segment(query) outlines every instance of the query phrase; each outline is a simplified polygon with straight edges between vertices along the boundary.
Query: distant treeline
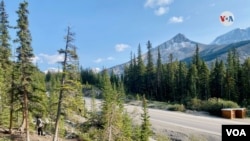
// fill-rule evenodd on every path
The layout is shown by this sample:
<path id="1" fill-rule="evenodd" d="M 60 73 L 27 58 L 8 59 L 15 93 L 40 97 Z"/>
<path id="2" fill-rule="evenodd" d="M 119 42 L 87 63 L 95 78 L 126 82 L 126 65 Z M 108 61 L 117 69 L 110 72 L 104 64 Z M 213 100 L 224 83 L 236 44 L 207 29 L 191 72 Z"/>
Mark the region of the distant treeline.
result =
<path id="1" fill-rule="evenodd" d="M 240 64 L 239 55 L 236 49 L 228 50 L 227 60 L 217 60 L 209 65 L 199 56 L 199 48 L 197 44 L 191 63 L 187 63 L 175 60 L 173 55 L 169 53 L 169 63 L 162 64 L 160 51 L 158 49 L 158 56 L 157 63 L 153 65 L 151 50 L 152 46 L 149 40 L 147 44 L 148 51 L 146 64 L 142 61 L 141 48 L 139 44 L 137 57 L 131 55 L 131 59 L 129 64 L 125 69 L 123 74 L 119 76 L 114 74 L 113 71 L 110 75 L 111 83 L 118 84 L 121 80 L 124 84 L 124 86 L 127 93 L 134 94 L 145 95 L 148 99 L 162 101 L 184 103 L 193 98 L 197 98 L 202 100 L 206 100 L 213 97 L 234 101 L 242 105 L 246 105 L 250 103 L 250 58 L 248 58 L 242 63 Z M 96 85 L 100 84 L 99 81 L 102 75 L 94 73 L 93 71 L 81 69 L 81 74 L 82 82 Z"/>

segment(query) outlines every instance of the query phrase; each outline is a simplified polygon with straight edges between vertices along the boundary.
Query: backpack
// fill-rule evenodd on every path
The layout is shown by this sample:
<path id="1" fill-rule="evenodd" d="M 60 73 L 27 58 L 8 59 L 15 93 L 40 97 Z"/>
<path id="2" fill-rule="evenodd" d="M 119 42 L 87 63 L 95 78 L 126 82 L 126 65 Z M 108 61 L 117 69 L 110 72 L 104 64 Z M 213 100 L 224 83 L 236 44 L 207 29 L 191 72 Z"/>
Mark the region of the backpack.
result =
<path id="1" fill-rule="evenodd" d="M 37 126 L 39 127 L 43 127 L 43 124 L 41 119 L 39 117 L 37 121 Z"/>

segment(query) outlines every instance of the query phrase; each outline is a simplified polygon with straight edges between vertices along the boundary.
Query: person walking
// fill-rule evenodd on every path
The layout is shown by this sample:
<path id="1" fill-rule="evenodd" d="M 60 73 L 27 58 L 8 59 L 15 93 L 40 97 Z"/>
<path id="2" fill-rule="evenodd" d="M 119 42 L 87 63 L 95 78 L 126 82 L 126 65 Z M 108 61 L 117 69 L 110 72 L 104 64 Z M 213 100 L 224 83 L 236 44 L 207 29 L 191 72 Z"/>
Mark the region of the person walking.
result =
<path id="1" fill-rule="evenodd" d="M 36 125 L 38 133 L 38 137 L 39 135 L 42 136 L 43 134 L 43 128 L 44 124 L 41 118 L 42 117 L 37 117 L 37 121 Z"/>

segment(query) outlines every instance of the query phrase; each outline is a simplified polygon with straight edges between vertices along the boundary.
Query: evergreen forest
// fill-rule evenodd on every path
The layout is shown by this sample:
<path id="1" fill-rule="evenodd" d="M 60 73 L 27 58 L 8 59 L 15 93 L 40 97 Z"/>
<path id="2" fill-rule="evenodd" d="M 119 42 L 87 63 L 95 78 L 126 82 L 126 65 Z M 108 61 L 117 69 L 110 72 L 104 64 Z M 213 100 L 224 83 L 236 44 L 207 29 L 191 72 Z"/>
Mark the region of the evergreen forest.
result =
<path id="1" fill-rule="evenodd" d="M 97 73 L 90 69 L 86 69 L 80 66 L 79 55 L 77 52 L 77 48 L 74 44 L 76 37 L 71 27 L 68 27 L 64 37 L 65 41 L 65 46 L 58 48 L 58 54 L 62 54 L 65 60 L 58 62 L 63 72 L 42 72 L 37 65 L 32 63 L 32 59 L 35 57 L 32 46 L 32 37 L 29 27 L 29 13 L 27 1 L 21 2 L 16 12 L 17 16 L 16 25 L 9 25 L 8 16 L 6 12 L 4 0 L 1 0 L 0 7 L 0 129 L 6 134 L 13 134 L 20 133 L 24 135 L 24 140 L 28 141 L 32 141 L 31 135 L 36 134 L 36 130 L 35 119 L 40 116 L 46 123 L 45 131 L 52 136 L 51 140 L 56 141 L 68 135 L 68 131 L 65 121 L 74 121 L 74 129 L 77 131 L 75 136 L 80 140 L 88 141 L 92 140 L 115 141 L 148 141 L 149 137 L 153 135 L 147 105 L 149 101 L 159 101 L 174 104 L 180 104 L 190 109 L 199 110 L 210 110 L 203 107 L 205 101 L 217 100 L 226 101 L 210 111 L 216 113 L 219 108 L 239 106 L 247 108 L 250 103 L 250 57 L 241 63 L 236 49 L 229 50 L 228 55 L 226 60 L 217 60 L 211 64 L 207 64 L 199 55 L 199 46 L 197 46 L 191 62 L 183 62 L 176 60 L 172 54 L 169 54 L 169 63 L 163 64 L 161 60 L 161 54 L 158 50 L 158 58 L 156 64 L 153 62 L 151 53 L 152 45 L 149 40 L 146 45 L 148 50 L 146 64 L 142 57 L 141 47 L 139 44 L 137 55 L 131 55 L 129 64 L 125 69 L 123 74 L 118 75 L 105 69 L 101 72 Z M 139 124 L 134 124 L 133 119 L 127 111 L 124 105 L 127 100 L 136 99 L 141 103 L 142 111 Z M 85 91 L 91 92 L 91 105 L 88 109 L 84 99 Z M 103 99 L 100 108 L 96 107 L 95 97 Z M 16 30 L 16 36 L 11 38 L 8 30 Z M 97 89 L 101 91 L 99 95 L 94 91 Z M 76 119 L 84 119 L 84 124 Z M 17 47 L 13 50 L 13 46 Z"/>
<path id="2" fill-rule="evenodd" d="M 44 125 L 44 135 L 48 137 L 42 139 L 47 141 L 50 136 L 52 141 L 56 141 L 69 138 L 76 138 L 76 140 L 106 140 L 111 141 L 115 140 L 132 141 L 148 141 L 152 132 L 150 126 L 149 118 L 147 108 L 147 101 L 145 97 L 142 98 L 142 108 L 144 112 L 141 115 L 142 124 L 133 124 L 132 119 L 125 109 L 124 104 L 125 93 L 122 81 L 117 82 L 115 86 L 106 70 L 101 73 L 97 83 L 92 85 L 98 85 L 102 92 L 103 101 L 100 109 L 96 106 L 94 93 L 92 97 L 90 110 L 86 108 L 83 92 L 83 89 L 88 89 L 92 87 L 87 83 L 83 82 L 79 65 L 80 64 L 77 52 L 77 48 L 74 44 L 75 38 L 75 34 L 70 26 L 67 28 L 64 38 L 65 42 L 65 46 L 58 49 L 58 54 L 62 55 L 64 59 L 59 63 L 63 71 L 43 73 L 37 65 L 32 62 L 35 56 L 33 52 L 32 43 L 32 36 L 29 27 L 29 17 L 28 2 L 24 1 L 20 3 L 16 13 L 18 17 L 16 21 L 16 25 L 9 25 L 8 16 L 6 12 L 4 0 L 1 0 L 0 7 L 0 140 L 20 140 L 31 141 L 40 139 L 36 134 L 37 130 L 36 119 L 42 117 Z M 8 30 L 16 30 L 16 36 L 11 38 Z M 79 121 L 79 119 L 85 120 L 85 123 Z M 68 132 L 74 128 L 75 132 Z M 13 46 L 17 47 L 13 50 Z"/>
<path id="3" fill-rule="evenodd" d="M 121 81 L 124 85 L 125 90 L 128 95 L 145 95 L 146 99 L 153 100 L 174 103 L 186 104 L 188 102 L 193 99 L 208 100 L 212 98 L 228 100 L 237 103 L 241 106 L 245 107 L 250 104 L 250 93 L 249 89 L 250 85 L 249 81 L 250 79 L 250 58 L 245 59 L 243 62 L 240 62 L 239 55 L 236 49 L 228 50 L 227 59 L 223 60 L 216 59 L 216 61 L 208 65 L 199 55 L 199 47 L 197 45 L 191 62 L 184 62 L 176 60 L 172 54 L 169 54 L 169 63 L 162 64 L 160 51 L 158 49 L 158 56 L 157 63 L 153 64 L 152 56 L 150 50 L 152 46 L 149 40 L 146 45 L 148 49 L 146 62 L 145 64 L 142 58 L 141 47 L 139 44 L 137 56 L 131 55 L 130 63 L 126 66 L 123 75 L 115 75 L 113 71 L 110 74 L 110 79 L 112 83 L 116 84 Z M 99 84 L 99 75 L 88 69 L 81 69 L 81 77 L 83 82 L 91 84 Z"/>

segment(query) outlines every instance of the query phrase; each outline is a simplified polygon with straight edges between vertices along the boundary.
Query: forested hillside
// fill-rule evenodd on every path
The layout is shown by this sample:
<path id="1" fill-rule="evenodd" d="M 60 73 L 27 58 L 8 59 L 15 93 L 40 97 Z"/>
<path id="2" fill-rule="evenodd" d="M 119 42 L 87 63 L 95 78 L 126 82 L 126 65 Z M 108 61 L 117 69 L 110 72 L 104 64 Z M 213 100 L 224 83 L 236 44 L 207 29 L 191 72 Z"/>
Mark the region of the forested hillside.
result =
<path id="1" fill-rule="evenodd" d="M 80 72 L 79 61 L 76 47 L 74 44 L 75 38 L 75 34 L 70 27 L 67 27 L 67 31 L 64 38 L 65 42 L 64 48 L 58 49 L 58 54 L 61 54 L 64 58 L 62 62 L 58 62 L 61 66 L 63 72 L 51 72 L 45 73 L 40 71 L 38 66 L 32 63 L 34 57 L 32 45 L 32 37 L 29 28 L 29 22 L 28 17 L 29 13 L 27 1 L 21 2 L 17 11 L 17 25 L 9 25 L 8 18 L 8 14 L 6 13 L 4 0 L 0 4 L 0 140 L 19 140 L 32 141 L 36 137 L 38 126 L 36 122 L 39 117 L 43 122 L 43 127 L 45 137 L 44 140 L 51 140 L 56 141 L 67 138 L 76 138 L 79 140 L 101 140 L 148 141 L 149 137 L 152 133 L 150 127 L 149 117 L 147 111 L 147 101 L 145 97 L 142 100 L 143 109 L 144 111 L 141 117 L 142 121 L 141 124 L 133 124 L 130 116 L 124 109 L 124 102 L 125 96 L 124 85 L 122 81 L 114 80 L 105 72 L 99 75 L 98 81 L 93 80 L 91 83 L 98 86 L 102 91 L 103 102 L 100 109 L 96 107 L 94 102 L 95 96 L 92 94 L 93 99 L 91 109 L 85 108 L 83 89 L 88 89 L 92 87 L 83 81 L 83 73 Z M 10 37 L 8 30 L 16 30 L 16 37 Z M 16 47 L 13 52 L 12 45 Z"/>
<path id="2" fill-rule="evenodd" d="M 169 59 L 168 63 L 162 63 L 162 55 L 159 49 L 155 66 L 151 51 L 153 46 L 149 40 L 147 43 L 147 62 L 143 61 L 140 44 L 138 48 L 137 56 L 131 54 L 130 63 L 125 69 L 124 74 L 120 75 L 104 70 L 99 73 L 80 67 L 79 56 L 75 42 L 76 37 L 71 27 L 68 26 L 64 37 L 65 40 L 63 48 L 58 48 L 58 54 L 63 55 L 63 60 L 59 64 L 63 71 L 43 73 L 32 61 L 35 56 L 33 52 L 32 41 L 32 36 L 30 31 L 28 1 L 21 2 L 16 12 L 17 16 L 16 25 L 9 25 L 8 18 L 8 14 L 6 13 L 4 0 L 1 0 L 0 7 L 0 140 L 11 140 L 14 135 L 22 136 L 22 139 L 26 141 L 32 141 L 31 136 L 37 134 L 37 127 L 36 122 L 37 118 L 41 118 L 45 121 L 43 128 L 45 132 L 46 140 L 58 141 L 58 140 L 72 137 L 85 141 L 96 140 L 115 141 L 113 140 L 126 141 L 148 141 L 150 137 L 154 135 L 151 126 L 147 103 L 149 99 L 151 101 L 161 101 L 173 104 L 179 104 L 183 107 L 199 110 L 198 104 L 204 105 L 208 104 L 215 99 L 217 103 L 213 105 L 217 110 L 228 106 L 237 107 L 237 103 L 244 108 L 250 105 L 250 58 L 240 61 L 237 49 L 229 49 L 226 61 L 217 59 L 214 63 L 208 64 L 200 57 L 199 44 L 196 44 L 196 49 L 189 64 L 174 59 L 173 54 L 169 54 Z M 125 109 L 124 104 L 128 97 L 137 98 L 137 102 L 141 104 L 142 111 L 140 114 L 139 123 L 133 122 L 133 118 Z M 87 108 L 84 98 L 84 91 L 90 92 L 89 96 L 92 96 L 91 105 Z M 100 107 L 96 107 L 95 98 L 102 98 L 102 102 Z M 9 30 L 16 31 L 16 36 L 10 38 Z M 7 134 L 11 136 L 3 138 L 1 134 Z M 210 110 L 210 105 L 204 110 Z M 95 92 L 97 86 L 99 93 Z M 180 34 L 178 38 L 184 38 Z M 220 101 L 228 103 L 220 103 Z"/>
<path id="3" fill-rule="evenodd" d="M 199 51 L 199 47 L 197 44 L 194 54 L 189 63 L 174 60 L 173 55 L 169 53 L 169 63 L 163 64 L 161 60 L 161 52 L 158 50 L 158 57 L 156 66 L 152 63 L 151 46 L 150 40 L 147 44 L 148 52 L 147 65 L 142 60 L 141 48 L 139 45 L 138 50 L 137 57 L 131 55 L 131 60 L 129 64 L 125 69 L 125 73 L 121 75 L 116 75 L 111 72 L 111 80 L 114 81 L 121 80 L 124 84 L 127 93 L 134 95 L 139 94 L 145 94 L 148 99 L 169 102 L 185 103 L 194 98 L 205 100 L 212 98 L 219 98 L 236 102 L 243 106 L 249 105 L 250 101 L 250 90 L 249 92 L 250 84 L 249 82 L 250 78 L 250 58 L 248 58 L 241 63 L 240 62 L 239 55 L 236 48 L 228 50 L 226 61 L 217 59 L 215 62 L 208 64 L 200 57 Z M 90 70 L 82 70 L 82 80 L 91 84 L 96 84 L 98 81 L 98 74 L 96 74 Z"/>

